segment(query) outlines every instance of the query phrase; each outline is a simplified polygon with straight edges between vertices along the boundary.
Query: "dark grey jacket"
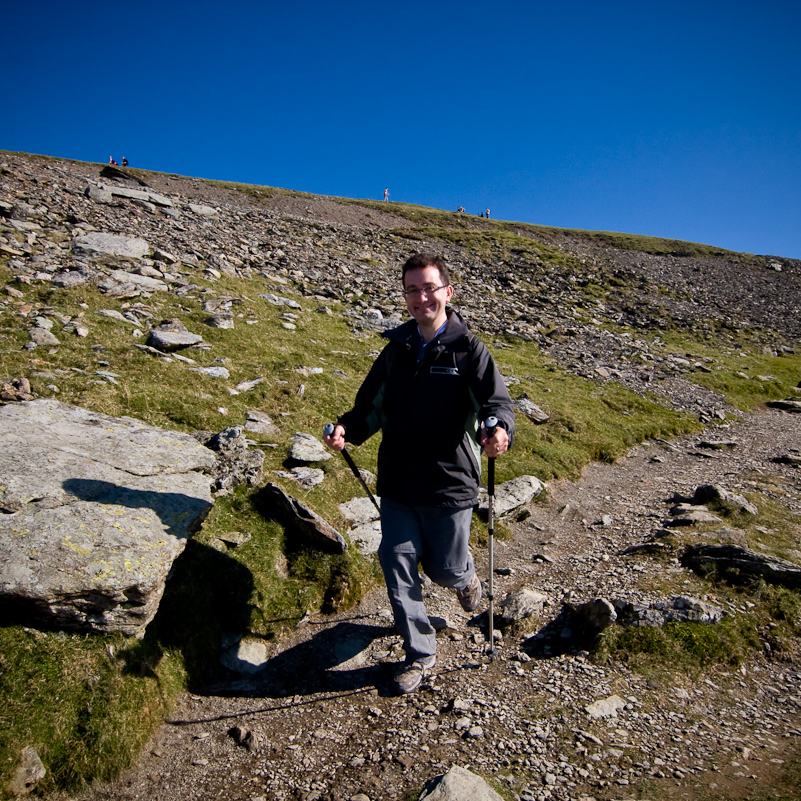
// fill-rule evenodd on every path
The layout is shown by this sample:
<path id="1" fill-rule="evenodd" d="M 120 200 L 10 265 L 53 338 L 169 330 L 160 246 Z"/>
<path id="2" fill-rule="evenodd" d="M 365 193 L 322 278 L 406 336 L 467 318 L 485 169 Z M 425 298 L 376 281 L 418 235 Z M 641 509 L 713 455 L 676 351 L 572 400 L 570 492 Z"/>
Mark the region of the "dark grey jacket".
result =
<path id="1" fill-rule="evenodd" d="M 448 308 L 448 323 L 444 332 L 426 347 L 422 362 L 416 360 L 420 339 L 416 322 L 412 320 L 383 334 L 389 342 L 374 363 L 357 394 L 353 409 L 342 416 L 338 422 L 344 426 L 346 441 L 359 445 L 380 429 L 384 433 L 378 456 L 377 494 L 409 505 L 463 508 L 476 504 L 481 471 L 480 450 L 477 439 L 481 421 L 492 415 L 513 439 L 514 432 L 514 409 L 508 391 L 486 346 L 470 333 L 460 316 Z"/>

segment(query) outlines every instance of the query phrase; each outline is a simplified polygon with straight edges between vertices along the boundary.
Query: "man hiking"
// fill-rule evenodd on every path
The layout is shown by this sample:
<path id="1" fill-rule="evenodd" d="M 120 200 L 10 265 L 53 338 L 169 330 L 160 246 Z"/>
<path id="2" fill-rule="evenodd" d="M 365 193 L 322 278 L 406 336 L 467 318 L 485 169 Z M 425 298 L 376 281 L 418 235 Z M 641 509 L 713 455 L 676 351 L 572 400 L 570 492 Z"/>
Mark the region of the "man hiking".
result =
<path id="1" fill-rule="evenodd" d="M 436 638 L 424 604 L 418 562 L 434 583 L 455 589 L 463 610 L 471 612 L 479 606 L 482 590 L 469 547 L 471 516 L 478 497 L 481 447 L 492 459 L 507 451 L 514 433 L 514 413 L 511 398 L 487 348 L 469 332 L 463 319 L 447 305 L 454 292 L 445 260 L 431 252 L 412 255 L 402 267 L 403 290 L 412 320 L 383 334 L 389 341 L 375 361 L 356 396 L 353 409 L 341 416 L 324 442 L 333 449 L 342 452 L 347 441 L 359 445 L 380 429 L 384 432 L 378 455 L 377 493 L 381 498 L 382 538 L 378 553 L 397 630 L 401 634 L 406 657 L 394 680 L 399 693 L 415 691 L 436 662 Z M 482 422 L 493 415 L 499 422 L 491 437 Z"/>

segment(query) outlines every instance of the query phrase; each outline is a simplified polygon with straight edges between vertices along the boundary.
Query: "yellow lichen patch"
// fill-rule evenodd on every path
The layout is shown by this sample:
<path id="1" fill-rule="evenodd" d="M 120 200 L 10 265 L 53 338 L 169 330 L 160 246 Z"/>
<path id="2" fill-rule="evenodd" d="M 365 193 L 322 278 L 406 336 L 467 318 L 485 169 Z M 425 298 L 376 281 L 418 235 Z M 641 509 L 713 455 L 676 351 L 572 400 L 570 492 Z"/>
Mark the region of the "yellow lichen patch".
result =
<path id="1" fill-rule="evenodd" d="M 92 553 L 92 548 L 88 547 L 82 546 L 72 541 L 71 537 L 67 536 L 61 543 L 62 547 L 66 548 L 82 556 L 86 556 Z"/>

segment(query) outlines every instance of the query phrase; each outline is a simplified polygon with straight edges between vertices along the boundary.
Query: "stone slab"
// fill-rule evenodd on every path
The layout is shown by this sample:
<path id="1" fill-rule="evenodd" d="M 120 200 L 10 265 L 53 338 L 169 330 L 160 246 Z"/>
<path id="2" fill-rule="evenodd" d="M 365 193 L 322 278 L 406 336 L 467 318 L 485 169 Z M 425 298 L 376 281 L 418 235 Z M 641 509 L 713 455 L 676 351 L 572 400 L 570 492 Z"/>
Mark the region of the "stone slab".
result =
<path id="1" fill-rule="evenodd" d="M 0 613 L 14 619 L 74 630 L 140 635 L 156 613 L 171 566 L 211 509 L 210 478 L 199 471 L 211 469 L 216 455 L 188 435 L 154 428 L 131 418 L 114 418 L 48 399 L 0 407 L 0 509 Z"/>

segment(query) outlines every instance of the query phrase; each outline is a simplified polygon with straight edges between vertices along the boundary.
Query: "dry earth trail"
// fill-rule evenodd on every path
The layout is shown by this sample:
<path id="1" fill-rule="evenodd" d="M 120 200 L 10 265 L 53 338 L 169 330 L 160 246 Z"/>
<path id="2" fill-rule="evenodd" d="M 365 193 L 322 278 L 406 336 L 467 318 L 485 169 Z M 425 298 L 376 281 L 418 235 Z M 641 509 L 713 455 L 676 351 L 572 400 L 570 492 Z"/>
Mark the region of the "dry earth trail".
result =
<path id="1" fill-rule="evenodd" d="M 450 624 L 440 635 L 438 664 L 433 679 L 410 697 L 393 697 L 390 690 L 391 663 L 400 657 L 383 590 L 374 591 L 360 607 L 332 617 L 315 616 L 277 649 L 264 672 L 250 681 L 209 687 L 203 694 L 186 695 L 134 768 L 118 780 L 72 797 L 77 801 L 144 799 L 298 799 L 329 801 L 415 798 L 426 781 L 457 764 L 499 781 L 510 799 L 693 799 L 705 797 L 736 799 L 772 787 L 790 762 L 798 759 L 801 736 L 801 662 L 795 650 L 761 653 L 739 667 L 666 683 L 663 677 L 639 675 L 621 664 L 598 664 L 557 620 L 566 594 L 579 603 L 599 596 L 647 602 L 673 592 L 715 600 L 713 587 L 673 561 L 645 556 L 621 556 L 621 550 L 644 541 L 663 524 L 674 492 L 689 496 L 699 484 L 718 483 L 734 492 L 768 497 L 795 515 L 801 514 L 800 469 L 772 461 L 801 443 L 801 415 L 762 410 L 724 429 L 725 439 L 737 441 L 736 448 L 706 453 L 697 447 L 704 435 L 675 442 L 643 444 L 615 464 L 591 464 L 578 482 L 552 482 L 546 501 L 532 504 L 527 520 L 507 523 L 513 536 L 496 544 L 496 566 L 510 572 L 496 578 L 496 598 L 521 585 L 544 593 L 550 599 L 541 618 L 524 633 L 507 634 L 495 660 L 487 659 L 481 626 L 461 611 L 452 592 L 429 586 L 428 611 Z M 617 695 L 625 705 L 612 717 L 592 719 L 585 709 L 591 702 Z M 475 548 L 481 576 L 486 577 L 486 548 Z M 722 437 L 719 426 L 705 435 Z M 730 604 L 732 614 L 748 611 Z"/>

